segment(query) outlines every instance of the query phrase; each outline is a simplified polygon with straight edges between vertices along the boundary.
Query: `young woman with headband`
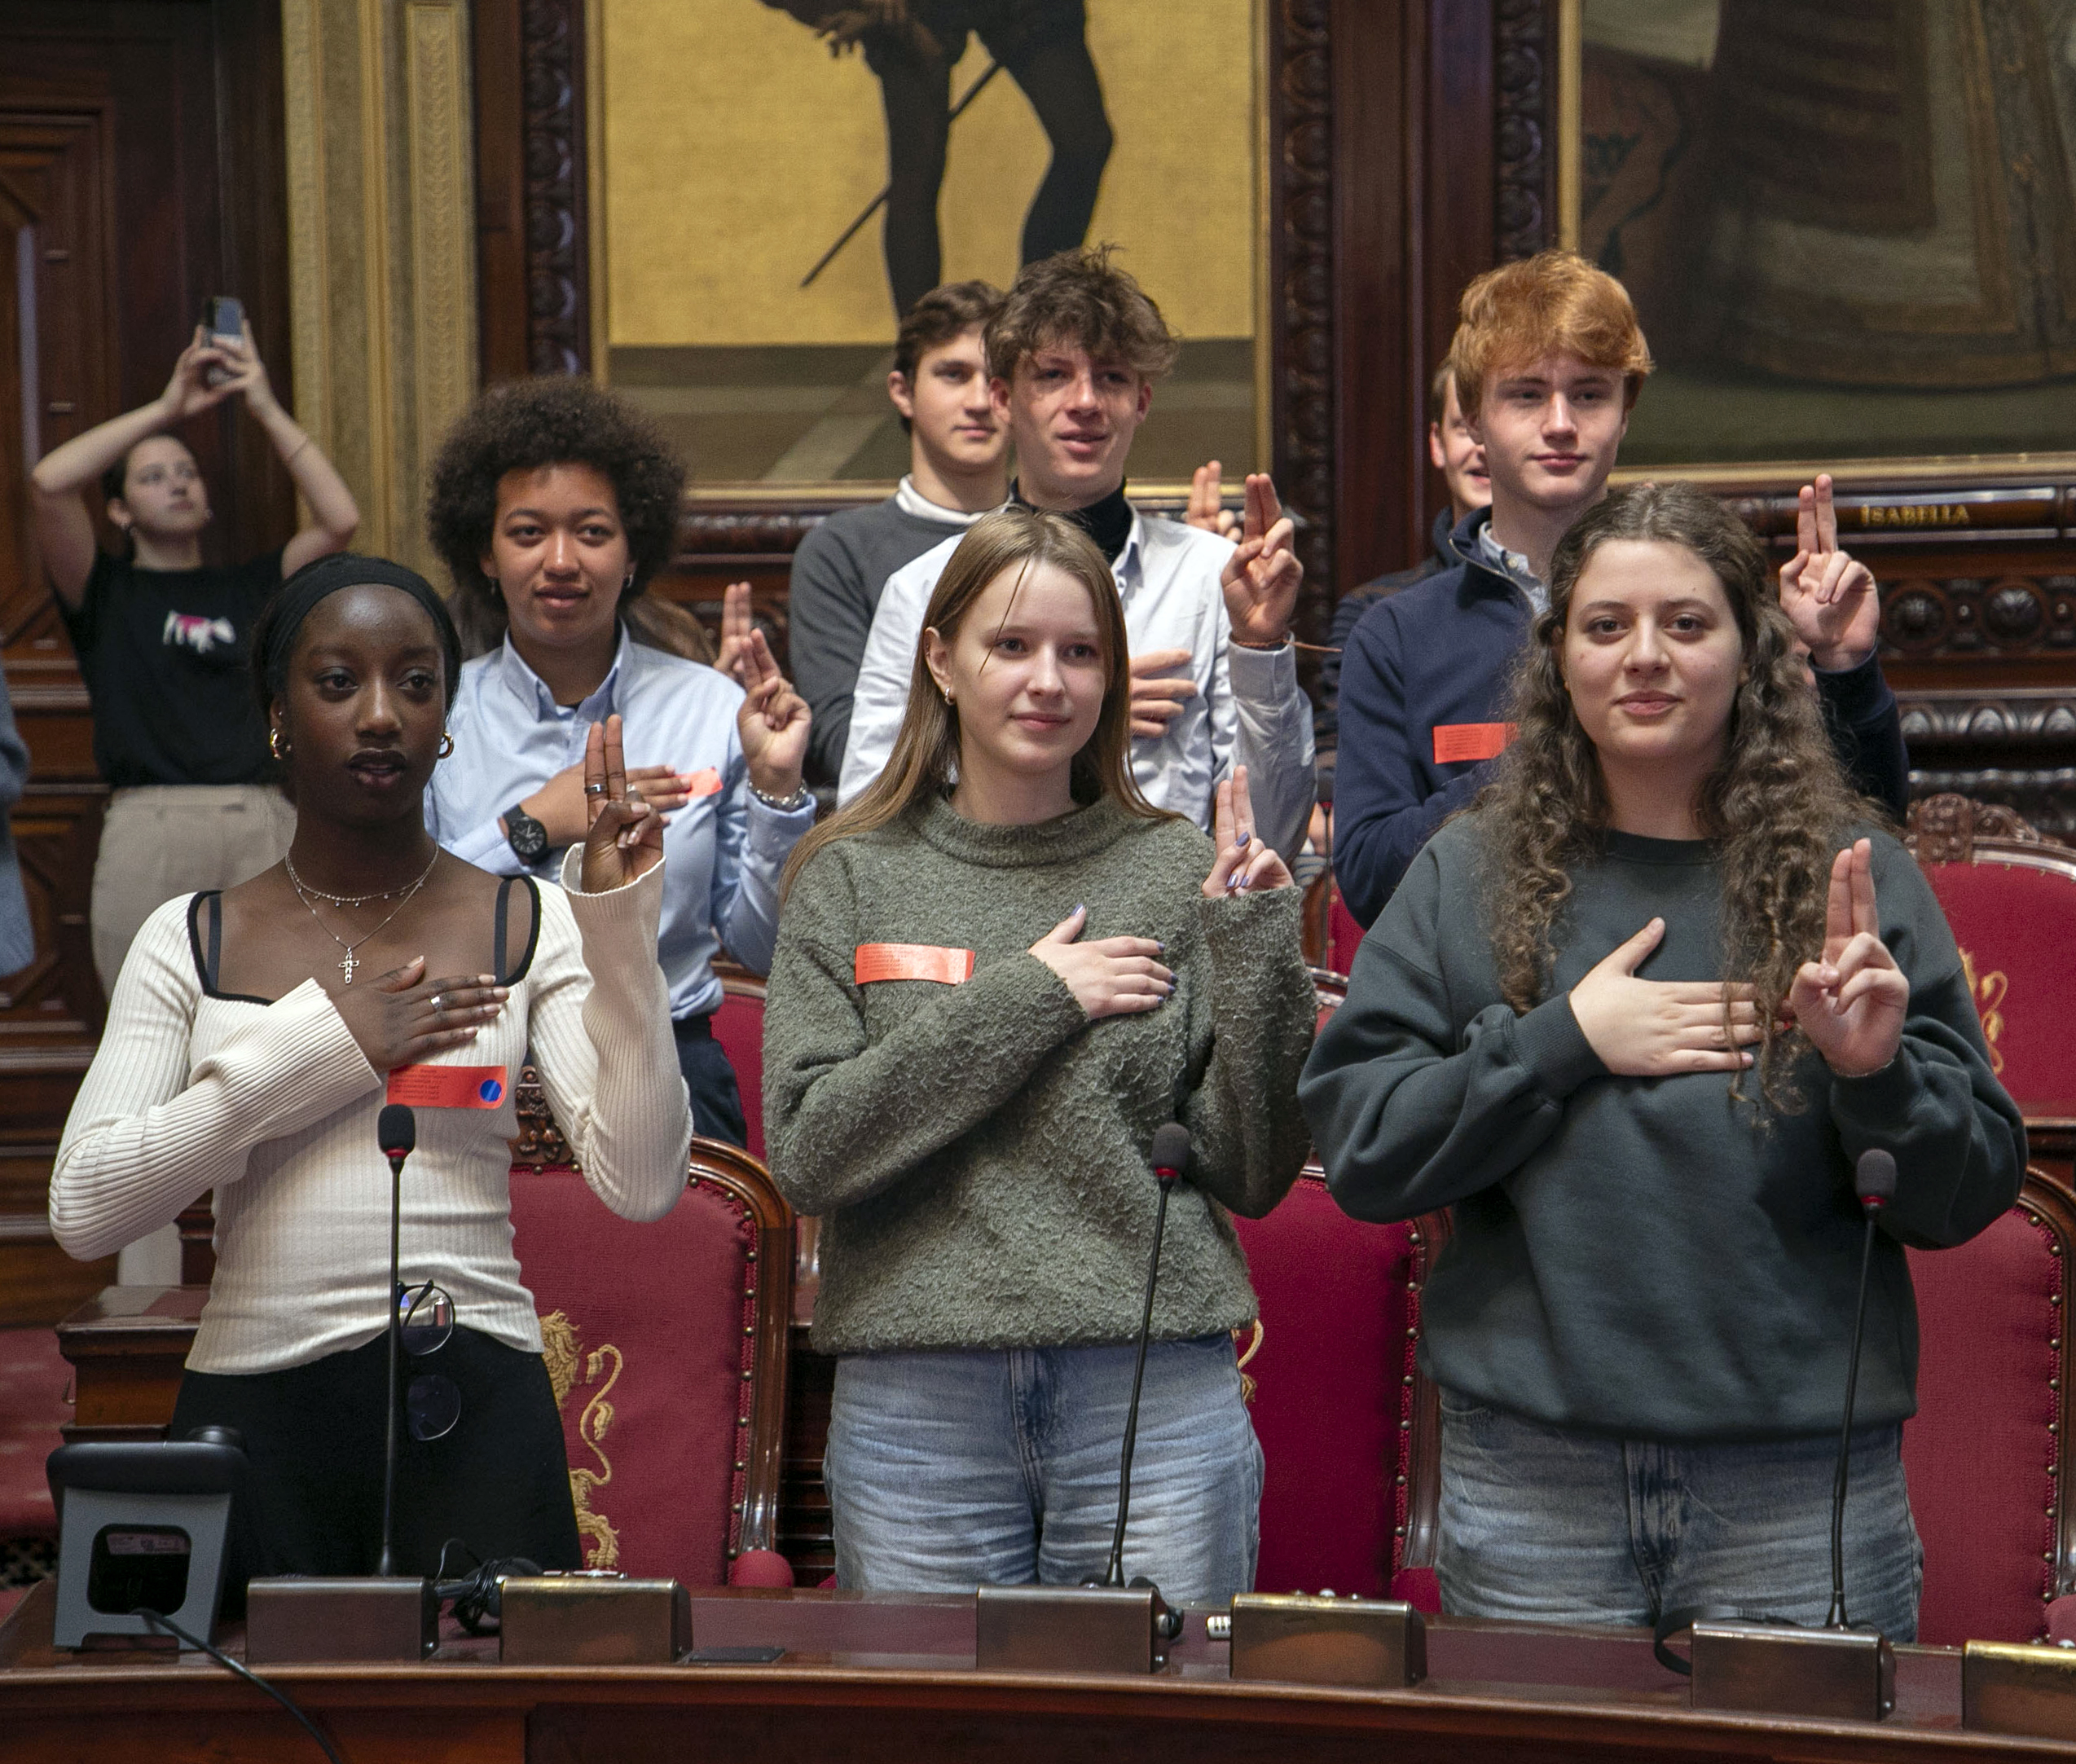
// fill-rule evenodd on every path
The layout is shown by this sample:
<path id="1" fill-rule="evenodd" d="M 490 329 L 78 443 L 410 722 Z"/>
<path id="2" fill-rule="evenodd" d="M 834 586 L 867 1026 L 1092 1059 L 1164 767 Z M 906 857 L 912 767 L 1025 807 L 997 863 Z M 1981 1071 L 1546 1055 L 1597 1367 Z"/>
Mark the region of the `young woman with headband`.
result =
<path id="1" fill-rule="evenodd" d="M 1849 1615 L 1900 1642 L 1915 1636 L 1921 1561 L 1899 1457 L 1901 1422 L 1914 1411 L 1917 1324 L 1903 1245 L 1955 1245 L 1997 1220 L 2017 1196 L 2026 1162 L 2020 1114 L 1995 1079 L 1955 944 L 1921 872 L 1845 781 L 1762 548 L 1739 519 L 1691 485 L 1619 490 L 1581 517 L 1555 548 L 1548 610 L 1536 620 L 1510 713 L 1520 728 L 1491 785 L 1426 845 L 1358 952 L 1348 999 L 1320 1036 L 1302 1090 L 1335 1195 L 1356 1217 L 1389 1221 L 1451 1207 L 1456 1228 L 1423 1293 L 1422 1366 L 1441 1388 L 1440 1592 L 1452 1614 L 1636 1625 L 1700 1606 L 1819 1625 L 1829 1612 L 1832 1492 L 1864 1234 L 1854 1167 L 1870 1149 L 1893 1154 L 1898 1177 L 1876 1247 L 1844 1528 Z"/>
<path id="2" fill-rule="evenodd" d="M 235 1574 L 367 1573 L 376 1563 L 384 1456 L 389 1174 L 375 1130 L 387 1082 L 415 1067 L 418 1143 L 402 1186 L 402 1278 L 436 1287 L 451 1336 L 413 1373 L 446 1381 L 414 1408 L 398 1490 L 398 1555 L 402 1573 L 431 1574 L 446 1538 L 462 1537 L 480 1557 L 521 1555 L 551 1568 L 579 1565 L 562 1438 L 532 1304 L 512 1252 L 507 1185 L 514 1080 L 531 1047 L 549 1101 L 594 1192 L 623 1217 L 660 1218 L 684 1190 L 689 1124 L 653 944 L 664 878 L 657 812 L 627 786 L 616 719 L 591 731 L 586 763 L 589 833 L 564 862 L 561 890 L 488 875 L 439 850 L 421 812 L 459 669 L 459 641 L 442 601 L 415 572 L 377 559 L 337 556 L 288 582 L 254 632 L 258 696 L 299 816 L 285 860 L 239 887 L 166 902 L 140 930 L 117 983 L 106 1032 L 68 1121 L 50 1189 L 53 1234 L 73 1255 L 88 1259 L 173 1219 L 204 1190 L 215 1190 L 217 1269 L 174 1415 L 173 1437 L 210 1423 L 238 1428 L 253 1468 L 238 1522 Z"/>
<path id="3" fill-rule="evenodd" d="M 1253 1583 L 1261 1467 L 1228 1335 L 1257 1313 L 1229 1213 L 1263 1214 L 1288 1191 L 1308 1147 L 1293 1091 L 1317 1009 L 1300 949 L 1300 898 L 1279 856 L 1255 838 L 1243 770 L 1220 790 L 1216 846 L 1187 820 L 1149 807 L 1129 770 L 1130 676 L 1122 605 L 1102 553 L 1062 517 L 1015 507 L 982 517 L 954 552 L 932 594 L 905 716 L 888 767 L 856 803 L 807 836 L 794 857 L 766 1009 L 766 1117 L 775 1177 L 797 1208 L 824 1218 L 815 1346 L 839 1357 L 826 1458 L 840 1584 L 857 1589 L 969 1590 L 981 1583 L 1073 1583 L 1104 1573 L 1117 1507 L 1119 1453 L 1158 1190 L 1147 1159 L 1155 1130 L 1177 1120 L 1193 1139 L 1194 1171 L 1171 1198 L 1146 1375 L 1124 1573 L 1152 1577 L 1171 1601 L 1219 1603 Z"/>

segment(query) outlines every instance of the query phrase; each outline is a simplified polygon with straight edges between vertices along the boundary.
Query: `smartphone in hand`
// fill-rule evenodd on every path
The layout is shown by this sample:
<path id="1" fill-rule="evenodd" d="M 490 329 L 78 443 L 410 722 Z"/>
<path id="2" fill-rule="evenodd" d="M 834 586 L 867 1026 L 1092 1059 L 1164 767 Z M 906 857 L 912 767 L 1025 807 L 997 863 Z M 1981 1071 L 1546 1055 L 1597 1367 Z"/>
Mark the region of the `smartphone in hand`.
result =
<path id="1" fill-rule="evenodd" d="M 236 297 L 219 296 L 210 298 L 204 319 L 210 343 L 218 347 L 242 348 L 244 345 L 244 312 L 241 301 Z M 210 367 L 207 376 L 209 384 L 213 387 L 231 376 L 221 367 Z"/>

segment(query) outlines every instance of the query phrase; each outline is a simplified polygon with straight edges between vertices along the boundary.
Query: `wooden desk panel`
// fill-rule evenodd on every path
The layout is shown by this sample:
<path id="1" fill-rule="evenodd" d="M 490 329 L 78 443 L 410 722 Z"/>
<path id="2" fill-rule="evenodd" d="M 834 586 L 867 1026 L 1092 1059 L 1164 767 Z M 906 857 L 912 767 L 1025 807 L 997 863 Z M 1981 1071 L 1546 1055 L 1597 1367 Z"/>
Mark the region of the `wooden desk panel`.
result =
<path id="1" fill-rule="evenodd" d="M 1951 1649 L 1898 1649 L 1898 1711 L 1882 1724 L 1696 1713 L 1686 1708 L 1684 1683 L 1656 1666 L 1644 1634 L 1437 1620 L 1429 1625 L 1430 1680 L 1408 1691 L 1374 1692 L 1230 1682 L 1223 1648 L 1194 1617 L 1166 1671 L 1149 1677 L 981 1673 L 973 1669 L 970 1600 L 712 1589 L 694 1595 L 694 1639 L 709 1647 L 789 1639 L 810 1647 L 771 1666 L 548 1669 L 499 1667 L 486 1643 L 452 1639 L 422 1665 L 277 1667 L 270 1675 L 329 1727 L 354 1763 L 405 1757 L 594 1764 L 712 1758 L 759 1764 L 909 1764 L 942 1757 L 1024 1764 L 1184 1757 L 1210 1764 L 1351 1764 L 1665 1759 L 1908 1760 L 1968 1757 L 2071 1759 L 2076 1746 L 1959 1731 L 1959 1655 Z M 234 1764 L 316 1753 L 286 1716 L 207 1661 L 73 1659 L 49 1650 L 51 1595 L 46 1584 L 0 1627 L 0 1731 L 10 1764 L 48 1764 L 126 1756 Z"/>

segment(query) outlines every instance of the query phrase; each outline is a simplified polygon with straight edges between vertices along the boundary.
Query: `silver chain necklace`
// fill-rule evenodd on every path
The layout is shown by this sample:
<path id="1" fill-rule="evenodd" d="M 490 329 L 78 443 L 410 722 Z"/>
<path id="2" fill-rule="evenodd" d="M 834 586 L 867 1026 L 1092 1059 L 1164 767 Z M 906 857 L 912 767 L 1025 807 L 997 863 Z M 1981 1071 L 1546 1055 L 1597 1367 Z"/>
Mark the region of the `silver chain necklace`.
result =
<path id="1" fill-rule="evenodd" d="M 292 886 L 316 923 L 345 953 L 338 965 L 343 976 L 343 983 L 350 987 L 356 969 L 362 965 L 355 954 L 356 949 L 376 936 L 392 922 L 427 882 L 441 852 L 437 847 L 433 858 L 415 882 L 400 888 L 358 897 L 332 895 L 304 886 L 291 860 L 284 858 Z M 398 904 L 373 930 L 350 944 L 325 925 L 311 897 L 323 900 L 336 906 L 361 905 L 368 902 L 391 898 L 401 893 Z"/>

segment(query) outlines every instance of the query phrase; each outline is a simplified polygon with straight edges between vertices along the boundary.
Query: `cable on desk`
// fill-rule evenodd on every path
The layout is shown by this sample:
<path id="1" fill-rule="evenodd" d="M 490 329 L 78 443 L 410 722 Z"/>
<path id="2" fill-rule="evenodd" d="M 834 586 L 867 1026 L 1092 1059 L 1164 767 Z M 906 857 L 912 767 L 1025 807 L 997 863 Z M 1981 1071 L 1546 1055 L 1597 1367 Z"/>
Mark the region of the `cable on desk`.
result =
<path id="1" fill-rule="evenodd" d="M 160 1612 L 141 1607 L 130 1613 L 169 1634 L 192 1648 L 205 1653 L 226 1669 L 251 1683 L 286 1709 L 308 1731 L 332 1764 L 345 1764 L 338 1752 L 320 1729 L 286 1693 L 238 1661 Z"/>

